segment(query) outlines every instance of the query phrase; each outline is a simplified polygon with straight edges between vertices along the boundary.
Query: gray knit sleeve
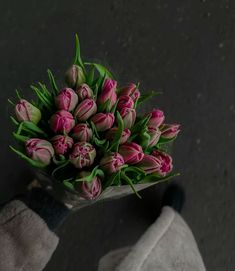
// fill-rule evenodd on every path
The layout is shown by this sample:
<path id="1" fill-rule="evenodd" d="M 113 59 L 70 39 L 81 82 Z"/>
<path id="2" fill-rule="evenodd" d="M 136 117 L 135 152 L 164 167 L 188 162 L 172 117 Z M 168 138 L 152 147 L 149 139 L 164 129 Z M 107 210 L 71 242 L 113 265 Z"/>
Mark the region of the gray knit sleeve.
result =
<path id="1" fill-rule="evenodd" d="M 30 209 L 22 202 L 18 200 L 14 200 L 3 207 L 0 213 L 0 270 L 23 271 L 41 271 L 50 259 L 58 244 L 59 238 L 51 231 L 50 231 L 47 225 L 42 218 Z"/>

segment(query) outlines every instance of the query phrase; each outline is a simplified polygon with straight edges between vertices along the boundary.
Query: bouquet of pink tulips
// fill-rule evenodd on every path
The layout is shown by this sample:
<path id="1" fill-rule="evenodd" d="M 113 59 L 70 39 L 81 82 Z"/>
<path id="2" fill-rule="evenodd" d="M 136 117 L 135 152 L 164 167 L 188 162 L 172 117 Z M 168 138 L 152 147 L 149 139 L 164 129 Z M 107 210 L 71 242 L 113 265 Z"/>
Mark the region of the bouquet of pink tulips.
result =
<path id="1" fill-rule="evenodd" d="M 138 196 L 138 190 L 158 182 L 168 179 L 173 176 L 172 169 L 172 158 L 167 152 L 169 143 L 176 139 L 180 126 L 176 124 L 166 124 L 164 112 L 156 108 L 142 116 L 137 116 L 136 110 L 144 101 L 156 94 L 152 92 L 148 94 L 140 95 L 139 84 L 130 83 L 123 87 L 119 87 L 112 74 L 106 68 L 99 64 L 82 62 L 78 37 L 76 35 L 76 54 L 74 63 L 65 74 L 66 85 L 62 89 L 58 88 L 51 70 L 47 70 L 50 82 L 50 89 L 43 83 L 31 87 L 37 96 L 37 100 L 30 102 L 21 97 L 21 95 L 17 90 L 17 96 L 19 100 L 15 103 L 9 100 L 14 106 L 15 112 L 15 117 L 11 116 L 12 121 L 16 126 L 16 131 L 12 134 L 18 142 L 18 148 L 12 147 L 10 148 L 33 166 L 40 169 L 54 182 L 59 183 L 65 191 L 75 194 L 80 201 L 98 199 L 108 197 L 126 194 L 133 190 Z"/>

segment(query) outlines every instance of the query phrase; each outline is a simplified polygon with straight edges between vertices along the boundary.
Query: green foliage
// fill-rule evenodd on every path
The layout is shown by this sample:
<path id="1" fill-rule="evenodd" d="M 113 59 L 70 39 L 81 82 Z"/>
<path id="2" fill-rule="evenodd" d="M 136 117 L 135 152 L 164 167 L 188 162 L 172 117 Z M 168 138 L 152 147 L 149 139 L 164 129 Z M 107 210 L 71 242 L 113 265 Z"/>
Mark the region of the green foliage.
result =
<path id="1" fill-rule="evenodd" d="M 33 160 L 26 156 L 25 154 L 11 146 L 9 146 L 12 151 L 16 153 L 19 157 L 25 160 L 31 165 L 34 167 L 40 168 L 44 168 L 47 166 L 42 163 L 38 161 Z"/>
<path id="2" fill-rule="evenodd" d="M 55 79 L 50 69 L 47 70 L 47 71 L 50 83 L 52 88 L 52 92 L 55 98 L 56 94 L 57 96 L 59 92 L 59 90 L 55 81 Z"/>
<path id="3" fill-rule="evenodd" d="M 112 151 L 117 152 L 119 147 L 120 141 L 124 128 L 124 124 L 121 116 L 119 112 L 117 110 L 116 114 L 116 118 L 118 123 L 118 128 L 114 138 L 110 146 L 109 151 Z"/>
<path id="4" fill-rule="evenodd" d="M 75 53 L 76 51 L 75 55 L 74 64 L 79 66 L 82 67 L 84 72 L 85 72 L 85 68 L 83 62 L 81 58 L 80 47 L 80 43 L 77 33 L 75 36 Z"/>
<path id="5" fill-rule="evenodd" d="M 98 167 L 100 166 L 96 166 L 92 171 L 89 176 L 88 174 L 87 176 L 75 179 L 74 182 L 92 182 L 95 177 L 97 176 L 103 179 L 104 177 L 104 172 Z"/>

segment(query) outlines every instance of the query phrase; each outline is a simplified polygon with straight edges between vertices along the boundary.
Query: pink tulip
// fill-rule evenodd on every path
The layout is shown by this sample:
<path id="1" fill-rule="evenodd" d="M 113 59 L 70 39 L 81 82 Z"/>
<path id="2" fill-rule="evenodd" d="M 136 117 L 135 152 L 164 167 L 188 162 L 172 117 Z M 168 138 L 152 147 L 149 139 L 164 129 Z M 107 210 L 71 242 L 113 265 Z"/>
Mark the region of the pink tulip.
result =
<path id="1" fill-rule="evenodd" d="M 109 102 L 109 107 L 106 109 L 110 110 L 113 107 L 117 100 L 117 96 L 116 92 L 117 82 L 114 80 L 110 79 L 106 79 L 104 82 L 102 91 L 100 95 L 98 96 L 97 103 L 99 105 L 103 105 L 107 102 Z"/>
<path id="2" fill-rule="evenodd" d="M 85 121 L 89 118 L 96 113 L 97 109 L 97 107 L 95 101 L 92 99 L 85 99 L 79 104 L 75 110 L 74 116 L 79 120 L 77 121 Z"/>
<path id="3" fill-rule="evenodd" d="M 76 106 L 78 102 L 78 97 L 76 93 L 75 93 L 73 89 L 69 88 L 65 88 L 61 90 L 60 94 L 56 97 L 55 98 L 55 103 L 57 108 L 61 110 L 72 111 Z"/>
<path id="4" fill-rule="evenodd" d="M 72 137 L 78 141 L 82 141 L 89 142 L 91 140 L 92 136 L 92 132 L 91 128 L 89 128 L 87 124 L 81 123 L 79 124 L 78 124 L 74 127 Z"/>
<path id="5" fill-rule="evenodd" d="M 161 134 L 161 132 L 159 128 L 155 127 L 153 127 L 149 126 L 148 129 L 148 133 L 150 136 L 150 140 L 148 146 L 148 147 L 152 147 L 156 145 L 158 142 L 160 138 Z"/>
<path id="6" fill-rule="evenodd" d="M 127 141 L 131 134 L 130 130 L 126 128 L 127 129 L 124 129 L 121 136 L 120 143 L 121 144 L 125 143 Z M 114 139 L 115 135 L 116 134 L 118 129 L 117 127 L 114 127 L 112 128 L 108 131 L 106 135 L 106 139 L 109 139 L 107 140 L 112 141 Z"/>
<path id="7" fill-rule="evenodd" d="M 145 154 L 143 158 L 140 162 L 136 164 L 136 166 L 142 169 L 147 173 L 145 174 L 155 173 L 159 172 L 161 165 L 161 161 L 157 158 L 151 155 Z"/>
<path id="8" fill-rule="evenodd" d="M 88 167 L 92 165 L 96 156 L 96 151 L 94 147 L 90 143 L 84 142 L 79 142 L 75 144 L 74 145 L 72 151 L 72 152 L 69 157 L 70 162 L 77 168 L 82 169 L 80 168 Z"/>
<path id="9" fill-rule="evenodd" d="M 119 152 L 122 156 L 125 162 L 125 163 L 130 164 L 135 164 L 139 162 L 143 159 L 144 155 L 143 151 L 141 146 L 133 142 L 129 142 L 131 143 L 126 143 L 120 146 L 119 151 Z"/>
<path id="10" fill-rule="evenodd" d="M 158 175 L 159 174 L 164 177 L 169 173 L 171 172 L 173 168 L 172 161 L 172 157 L 166 153 L 162 152 L 157 151 L 159 150 L 155 150 L 152 152 L 152 156 L 156 157 L 160 162 L 160 167 L 158 171 Z"/>
<path id="11" fill-rule="evenodd" d="M 85 181 L 79 182 L 78 182 L 76 187 L 78 191 L 81 191 L 83 197 L 88 200 L 94 200 L 97 198 L 98 198 L 102 191 L 102 186 L 101 181 L 99 177 L 94 177 L 92 181 L 90 182 Z M 87 176 L 91 174 L 90 172 L 83 171 L 79 173 L 78 177 L 82 178 Z"/>
<path id="12" fill-rule="evenodd" d="M 120 95 L 126 95 L 130 96 L 133 100 L 134 102 L 140 97 L 140 93 L 138 89 L 137 89 L 135 84 L 131 83 L 121 89 Z"/>
<path id="13" fill-rule="evenodd" d="M 180 131 L 180 125 L 178 124 L 164 124 L 160 127 L 161 133 L 161 137 L 163 138 L 170 139 L 175 137 Z"/>
<path id="14" fill-rule="evenodd" d="M 41 163 L 45 165 L 46 166 L 50 164 L 51 159 L 54 155 L 54 151 L 53 147 L 49 141 L 48 143 L 48 141 L 36 138 L 32 138 L 28 140 L 27 140 L 25 144 L 26 150 L 27 155 L 32 159 Z"/>
<path id="15" fill-rule="evenodd" d="M 81 67 L 77 65 L 72 65 L 68 70 L 65 75 L 65 80 L 68 86 L 72 88 L 77 88 L 82 84 L 84 83 L 86 78 L 85 77 L 84 73 Z"/>
<path id="16" fill-rule="evenodd" d="M 129 108 L 133 108 L 134 106 L 134 102 L 131 97 L 126 95 L 121 95 L 123 96 L 120 96 L 117 107 L 117 111 L 118 109 L 119 111 L 123 108 L 125 107 Z"/>
<path id="17" fill-rule="evenodd" d="M 136 113 L 135 109 L 125 107 L 120 110 L 120 114 L 123 120 L 125 128 L 131 128 L 135 122 L 136 118 Z"/>
<path id="18" fill-rule="evenodd" d="M 94 124 L 96 127 L 97 131 L 104 131 L 110 129 L 113 125 L 115 118 L 113 113 L 99 113 L 95 115 L 91 118 L 91 120 Z"/>
<path id="19" fill-rule="evenodd" d="M 26 100 L 22 99 L 16 104 L 15 109 L 15 113 L 18 120 L 19 121 L 30 121 L 36 124 L 40 121 L 41 117 L 41 111 Z"/>
<path id="20" fill-rule="evenodd" d="M 111 174 L 116 172 L 119 171 L 124 164 L 124 160 L 122 156 L 118 153 L 117 152 L 113 153 L 110 153 L 105 155 L 100 161 L 100 165 L 103 170 L 108 174 Z"/>
<path id="21" fill-rule="evenodd" d="M 79 101 L 82 101 L 88 98 L 93 98 L 93 92 L 90 87 L 86 84 L 85 83 L 81 85 L 76 91 L 77 95 L 78 95 Z"/>
<path id="22" fill-rule="evenodd" d="M 73 145 L 73 139 L 71 137 L 62 135 L 55 135 L 51 140 L 52 144 L 56 154 L 59 155 L 63 155 L 67 153 L 69 149 L 71 149 Z"/>
<path id="23" fill-rule="evenodd" d="M 150 126 L 154 127 L 158 127 L 163 123 L 165 119 L 164 112 L 158 109 L 155 109 L 149 113 L 148 116 L 150 116 L 150 117 L 149 121 L 147 125 Z"/>
<path id="24" fill-rule="evenodd" d="M 50 126 L 52 130 L 56 133 L 69 133 L 74 126 L 75 125 L 75 121 L 71 113 L 68 112 L 64 110 L 61 110 L 57 112 L 50 118 Z"/>

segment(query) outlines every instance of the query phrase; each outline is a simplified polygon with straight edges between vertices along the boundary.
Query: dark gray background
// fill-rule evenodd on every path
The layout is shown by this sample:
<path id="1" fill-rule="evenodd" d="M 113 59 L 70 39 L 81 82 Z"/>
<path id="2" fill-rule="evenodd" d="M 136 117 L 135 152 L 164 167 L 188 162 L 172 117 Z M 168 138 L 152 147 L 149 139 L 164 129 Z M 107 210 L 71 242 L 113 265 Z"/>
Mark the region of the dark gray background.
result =
<path id="1" fill-rule="evenodd" d="M 74 33 L 78 33 L 81 41 L 83 57 L 89 60 L 98 60 L 112 68 L 121 82 L 132 81 L 141 81 L 142 91 L 163 89 L 166 94 L 155 98 L 145 106 L 145 111 L 155 107 L 161 107 L 166 113 L 168 122 L 181 122 L 182 132 L 174 147 L 175 168 L 183 174 L 178 180 L 185 188 L 188 199 L 182 214 L 193 230 L 208 269 L 214 271 L 235 270 L 235 207 L 234 203 L 235 177 L 234 137 L 235 133 L 235 27 L 235 10 L 233 1 L 139 0 L 120 1 L 108 0 L 26 1 L 0 1 L 0 102 L 1 129 L 0 138 L 0 159 L 1 171 L 0 198 L 2 202 L 20 191 L 31 178 L 30 167 L 9 151 L 8 146 L 12 141 L 9 136 L 12 129 L 8 117 L 10 109 L 6 101 L 9 96 L 13 96 L 15 87 L 22 89 L 26 97 L 32 96 L 29 86 L 32 82 L 46 81 L 46 68 L 51 68 L 57 77 L 62 79 L 64 72 L 72 60 L 74 51 Z M 46 270 L 89 270 L 96 270 L 98 258 L 112 248 L 133 244 L 156 216 L 159 198 L 152 189 L 149 193 L 156 199 L 152 201 L 141 201 L 132 196 L 113 202 L 108 202 L 89 207 L 71 215 L 58 232 L 61 238 L 59 246 Z M 161 185 L 158 192 L 166 187 Z"/>

